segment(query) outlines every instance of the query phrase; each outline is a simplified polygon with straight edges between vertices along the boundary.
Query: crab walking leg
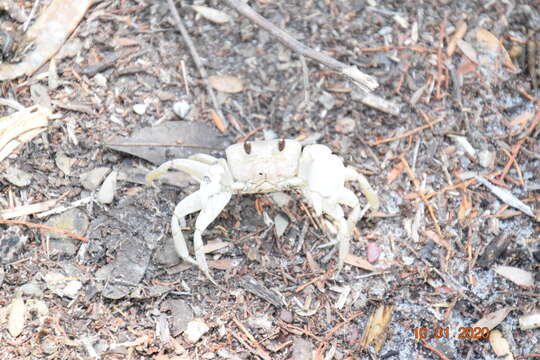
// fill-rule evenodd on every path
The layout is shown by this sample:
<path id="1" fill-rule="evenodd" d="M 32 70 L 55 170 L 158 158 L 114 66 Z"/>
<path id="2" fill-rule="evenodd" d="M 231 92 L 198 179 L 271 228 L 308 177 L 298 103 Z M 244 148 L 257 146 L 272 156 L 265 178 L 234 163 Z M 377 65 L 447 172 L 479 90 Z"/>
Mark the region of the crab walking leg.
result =
<path id="1" fill-rule="evenodd" d="M 202 210 L 201 193 L 198 191 L 185 197 L 175 208 L 174 215 L 171 220 L 171 229 L 175 248 L 178 255 L 185 261 L 196 265 L 197 261 L 190 256 L 188 251 L 186 242 L 179 224 L 179 221 L 183 220 L 185 216 L 198 211 Z"/>
<path id="2" fill-rule="evenodd" d="M 195 222 L 194 241 L 195 258 L 199 267 L 211 282 L 218 286 L 211 275 L 204 255 L 203 248 L 202 234 L 209 225 L 221 212 L 227 204 L 232 196 L 232 192 L 220 192 L 209 197 L 204 207 L 199 214 Z"/>
<path id="3" fill-rule="evenodd" d="M 176 159 L 164 163 L 156 169 L 152 171 L 147 174 L 146 179 L 147 184 L 151 184 L 156 179 L 162 176 L 168 172 L 168 170 L 173 169 L 182 171 L 190 175 L 199 182 L 201 182 L 203 177 L 207 174 L 209 165 L 196 160 L 184 159 Z"/>
<path id="4" fill-rule="evenodd" d="M 323 207 L 322 211 L 335 221 L 338 223 L 338 233 L 336 238 L 338 250 L 338 258 L 337 269 L 334 276 L 338 276 L 343 266 L 345 258 L 349 252 L 350 240 L 352 233 L 353 232 L 349 232 L 349 228 L 346 220 L 344 214 L 342 207 L 337 203 L 340 202 L 338 197 L 336 202 L 335 198 L 331 201 L 327 201 L 323 202 Z"/>
<path id="5" fill-rule="evenodd" d="M 346 181 L 356 181 L 359 185 L 362 192 L 366 197 L 371 208 L 372 212 L 378 211 L 380 204 L 379 199 L 377 193 L 373 189 L 367 180 L 363 175 L 359 173 L 352 167 L 348 166 L 345 170 Z"/>

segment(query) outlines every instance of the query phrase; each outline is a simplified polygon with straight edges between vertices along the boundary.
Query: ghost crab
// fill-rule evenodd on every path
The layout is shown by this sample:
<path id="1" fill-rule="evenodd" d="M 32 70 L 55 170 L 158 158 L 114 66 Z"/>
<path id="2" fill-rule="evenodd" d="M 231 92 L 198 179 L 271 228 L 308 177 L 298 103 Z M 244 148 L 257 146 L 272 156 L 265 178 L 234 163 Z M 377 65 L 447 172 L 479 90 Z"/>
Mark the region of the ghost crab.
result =
<path id="1" fill-rule="evenodd" d="M 325 214 L 337 223 L 337 234 L 336 238 L 339 254 L 337 265 L 337 274 L 342 267 L 349 250 L 349 244 L 354 226 L 364 213 L 360 208 L 360 203 L 354 192 L 344 186 L 346 181 L 357 181 L 368 202 L 368 206 L 374 211 L 378 209 L 379 203 L 377 195 L 364 176 L 351 167 L 344 166 L 342 159 L 332 153 L 327 146 L 316 144 L 303 147 L 297 140 L 281 140 L 255 141 L 231 145 L 225 151 L 227 159 L 217 158 L 204 154 L 197 154 L 185 159 L 179 159 L 168 161 L 149 173 L 146 178 L 148 185 L 171 169 L 179 170 L 187 173 L 200 183 L 200 189 L 186 197 L 177 204 L 171 223 L 172 234 L 176 251 L 183 260 L 198 266 L 210 281 L 216 284 L 210 273 L 203 251 L 202 233 L 224 208 L 234 194 L 262 193 L 295 189 L 299 190 L 318 216 Z M 185 223 L 184 216 L 200 211 L 195 223 L 194 238 L 195 260 L 190 255 L 179 222 Z M 347 220 L 341 205 L 346 205 L 352 208 Z"/>

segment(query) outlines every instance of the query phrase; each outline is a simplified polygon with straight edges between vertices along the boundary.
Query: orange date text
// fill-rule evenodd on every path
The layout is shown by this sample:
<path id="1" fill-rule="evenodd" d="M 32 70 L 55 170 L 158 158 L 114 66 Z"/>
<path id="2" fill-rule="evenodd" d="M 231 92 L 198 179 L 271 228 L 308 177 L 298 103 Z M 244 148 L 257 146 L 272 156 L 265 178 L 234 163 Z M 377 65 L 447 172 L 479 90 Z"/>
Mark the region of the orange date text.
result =
<path id="1" fill-rule="evenodd" d="M 416 327 L 418 328 L 413 328 L 414 332 L 415 339 L 428 339 L 435 338 L 439 339 L 444 338 L 448 338 L 451 336 L 450 331 L 448 327 L 436 327 L 432 328 L 424 327 Z M 456 335 L 458 339 L 485 339 L 489 338 L 490 329 L 486 327 L 459 327 Z"/>

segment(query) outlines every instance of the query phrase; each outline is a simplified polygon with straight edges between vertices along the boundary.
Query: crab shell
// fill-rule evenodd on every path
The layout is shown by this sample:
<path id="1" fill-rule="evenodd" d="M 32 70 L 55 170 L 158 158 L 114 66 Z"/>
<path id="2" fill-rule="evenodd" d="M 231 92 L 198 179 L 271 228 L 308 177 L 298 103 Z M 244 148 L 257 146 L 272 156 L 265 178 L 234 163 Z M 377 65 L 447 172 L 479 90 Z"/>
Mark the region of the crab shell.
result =
<path id="1" fill-rule="evenodd" d="M 185 159 L 179 159 L 168 161 L 147 175 L 148 184 L 171 169 L 181 170 L 189 174 L 200 183 L 201 187 L 198 191 L 186 197 L 176 206 L 171 224 L 175 246 L 178 253 L 184 260 L 198 265 L 210 280 L 215 283 L 210 273 L 203 253 L 202 233 L 206 228 L 219 214 L 229 201 L 233 194 L 261 193 L 295 189 L 299 190 L 318 216 L 325 214 L 338 224 L 337 242 L 339 251 L 337 274 L 342 267 L 349 248 L 349 243 L 355 224 L 362 215 L 358 198 L 351 190 L 345 187 L 345 181 L 357 181 L 372 210 L 377 210 L 379 206 L 378 197 L 364 177 L 351 167 L 345 167 L 341 158 L 333 154 L 327 146 L 316 144 L 303 147 L 297 140 L 282 140 L 256 141 L 232 145 L 226 149 L 226 159 L 218 159 L 206 154 L 197 154 Z M 184 222 L 185 215 L 201 211 L 196 221 L 194 234 L 195 260 L 189 255 L 186 243 L 178 222 Z M 341 205 L 353 207 L 347 220 Z"/>

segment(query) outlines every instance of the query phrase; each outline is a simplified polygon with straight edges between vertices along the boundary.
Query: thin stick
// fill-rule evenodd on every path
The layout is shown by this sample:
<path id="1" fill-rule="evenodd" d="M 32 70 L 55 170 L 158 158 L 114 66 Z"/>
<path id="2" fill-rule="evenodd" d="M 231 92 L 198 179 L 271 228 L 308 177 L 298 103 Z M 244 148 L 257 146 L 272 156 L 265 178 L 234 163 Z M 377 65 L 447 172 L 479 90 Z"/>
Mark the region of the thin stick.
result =
<path id="1" fill-rule="evenodd" d="M 441 116 L 441 117 L 430 123 L 426 124 L 414 129 L 393 137 L 369 143 L 370 146 L 375 146 L 386 143 L 391 142 L 405 138 L 415 134 L 423 130 L 431 127 L 444 119 L 445 118 Z"/>
<path id="2" fill-rule="evenodd" d="M 78 235 L 69 231 L 59 228 L 46 225 L 16 220 L 0 220 L 0 224 L 7 224 L 22 225 L 26 226 L 30 228 L 37 228 L 53 232 L 60 233 L 65 235 L 83 242 L 89 242 L 86 238 Z"/>
<path id="3" fill-rule="evenodd" d="M 346 324 L 349 323 L 356 318 L 364 314 L 364 313 L 365 312 L 361 311 L 354 314 L 340 323 L 338 324 L 325 335 L 321 342 L 321 343 L 318 348 L 316 354 L 322 356 L 322 352 L 328 340 L 342 327 Z"/>
<path id="4" fill-rule="evenodd" d="M 540 109 L 536 114 L 531 124 L 525 133 L 525 135 L 517 144 L 513 146 L 510 158 L 507 162 L 499 178 L 500 180 L 504 180 L 505 177 L 510 169 L 511 166 L 527 137 L 532 134 L 535 128 L 540 122 Z"/>
<path id="5" fill-rule="evenodd" d="M 207 87 L 207 91 L 211 99 L 214 109 L 221 119 L 226 129 L 228 125 L 227 121 L 223 115 L 216 97 L 212 87 L 208 79 L 208 75 L 201 61 L 197 51 L 189 34 L 183 23 L 175 6 L 172 0 L 168 0 L 168 4 L 170 8 L 175 24 L 177 28 L 180 32 L 186 43 L 201 77 Z"/>
<path id="6" fill-rule="evenodd" d="M 405 158 L 402 155 L 401 160 L 409 176 L 415 187 L 416 191 L 423 201 L 428 209 L 428 211 L 437 231 L 438 235 L 443 239 L 444 238 L 433 209 L 431 205 L 422 191 L 419 183 L 407 162 Z"/>
<path id="7" fill-rule="evenodd" d="M 274 25 L 256 12 L 251 7 L 239 0 L 224 0 L 227 4 L 238 12 L 252 21 L 275 37 L 283 44 L 302 55 L 325 65 L 351 78 L 365 91 L 369 92 L 375 89 L 378 85 L 377 81 L 372 77 L 362 72 L 354 66 L 347 65 L 333 58 L 304 45 L 291 36 L 290 34 Z"/>
<path id="8" fill-rule="evenodd" d="M 270 359 L 270 357 L 255 338 L 249 331 L 236 317 L 237 316 L 233 316 L 232 320 L 237 326 L 245 335 L 247 337 L 251 344 L 250 345 L 256 349 L 258 353 L 258 355 L 265 359 Z"/>

